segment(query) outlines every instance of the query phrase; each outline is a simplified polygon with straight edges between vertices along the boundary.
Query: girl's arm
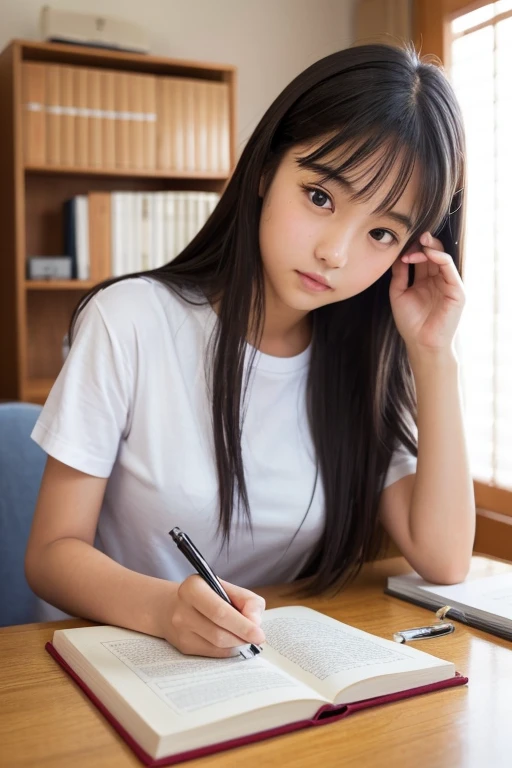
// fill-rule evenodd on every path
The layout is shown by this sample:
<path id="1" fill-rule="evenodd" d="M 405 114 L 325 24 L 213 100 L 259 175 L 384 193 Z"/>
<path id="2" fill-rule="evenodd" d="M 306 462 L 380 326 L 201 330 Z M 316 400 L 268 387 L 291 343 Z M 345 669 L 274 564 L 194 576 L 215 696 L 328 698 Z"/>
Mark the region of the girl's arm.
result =
<path id="1" fill-rule="evenodd" d="M 158 636 L 163 636 L 162 618 L 166 615 L 177 585 L 138 574 L 123 567 L 92 547 L 107 480 L 83 473 L 49 457 L 43 477 L 25 559 L 26 576 L 31 588 L 46 601 L 73 615 L 89 618 L 102 623 L 114 624 Z"/>
<path id="2" fill-rule="evenodd" d="M 416 475 L 410 475 L 383 490 L 381 499 L 380 512 L 383 525 L 411 565 L 426 580 L 441 583 L 455 583 L 463 580 L 468 573 L 475 532 L 475 508 L 473 486 L 465 442 L 461 401 L 458 377 L 458 365 L 455 355 L 451 353 L 444 356 L 433 356 L 411 361 L 416 385 L 418 408 L 418 459 Z"/>
<path id="3" fill-rule="evenodd" d="M 94 538 L 107 480 L 83 473 L 49 457 L 43 478 L 25 560 L 26 575 L 31 588 L 43 599 L 69 613 L 103 623 L 124 627 L 166 639 L 184 653 L 223 657 L 231 655 L 231 648 L 250 642 L 260 643 L 264 641 L 264 633 L 258 625 L 265 603 L 261 597 L 248 590 L 223 582 L 224 587 L 238 610 L 228 605 L 198 575 L 191 575 L 180 584 L 140 574 L 121 565 L 93 547 Z"/>
<path id="4" fill-rule="evenodd" d="M 405 341 L 416 387 L 418 415 L 418 461 L 416 475 L 404 478 L 383 491 L 381 502 L 381 519 L 385 527 L 411 565 L 427 580 L 443 583 L 463 581 L 469 569 L 475 530 L 475 502 L 464 431 L 458 365 L 453 342 L 464 304 L 464 292 L 461 280 L 451 257 L 443 251 L 441 242 L 428 233 L 423 233 L 419 243 L 394 264 L 390 290 L 390 299 L 397 328 Z M 408 266 L 415 263 L 415 278 L 412 286 L 408 287 Z"/>

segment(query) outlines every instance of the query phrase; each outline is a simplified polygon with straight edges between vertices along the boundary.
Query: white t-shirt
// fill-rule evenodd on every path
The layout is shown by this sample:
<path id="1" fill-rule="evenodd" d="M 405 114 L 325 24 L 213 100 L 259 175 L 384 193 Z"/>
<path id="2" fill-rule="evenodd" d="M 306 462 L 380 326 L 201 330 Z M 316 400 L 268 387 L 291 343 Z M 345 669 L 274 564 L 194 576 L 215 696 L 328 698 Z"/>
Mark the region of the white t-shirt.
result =
<path id="1" fill-rule="evenodd" d="M 257 352 L 243 431 L 242 452 L 253 525 L 253 535 L 242 518 L 234 523 L 229 550 L 219 551 L 221 538 L 215 536 L 218 519 L 218 491 L 210 405 L 208 401 L 204 359 L 205 349 L 217 318 L 210 305 L 194 306 L 150 278 L 134 278 L 117 283 L 98 293 L 81 313 L 72 347 L 31 436 L 52 457 L 85 473 L 109 479 L 97 529 L 96 546 L 118 562 L 138 572 L 179 582 L 194 571 L 167 533 L 177 525 L 189 535 L 220 577 L 246 587 L 290 581 L 299 573 L 322 532 L 324 521 L 322 486 L 318 481 L 307 517 L 315 479 L 314 451 L 307 420 L 305 391 L 310 348 L 292 358 L 280 358 Z M 416 459 L 403 449 L 395 452 L 386 480 L 386 486 L 416 470 Z"/>

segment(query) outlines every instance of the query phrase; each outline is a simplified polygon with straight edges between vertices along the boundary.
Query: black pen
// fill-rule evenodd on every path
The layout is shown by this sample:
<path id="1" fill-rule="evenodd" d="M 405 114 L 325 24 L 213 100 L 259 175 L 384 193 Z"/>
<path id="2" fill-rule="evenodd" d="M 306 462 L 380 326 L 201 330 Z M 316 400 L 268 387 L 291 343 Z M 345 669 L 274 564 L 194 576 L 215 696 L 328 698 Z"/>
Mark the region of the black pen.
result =
<path id="1" fill-rule="evenodd" d="M 238 610 L 233 604 L 217 577 L 205 559 L 191 540 L 179 527 L 174 527 L 169 533 L 176 544 L 178 548 L 200 575 L 218 595 L 236 610 Z M 262 651 L 262 647 L 251 643 L 248 649 L 240 650 L 240 654 L 245 659 L 254 657 Z"/>

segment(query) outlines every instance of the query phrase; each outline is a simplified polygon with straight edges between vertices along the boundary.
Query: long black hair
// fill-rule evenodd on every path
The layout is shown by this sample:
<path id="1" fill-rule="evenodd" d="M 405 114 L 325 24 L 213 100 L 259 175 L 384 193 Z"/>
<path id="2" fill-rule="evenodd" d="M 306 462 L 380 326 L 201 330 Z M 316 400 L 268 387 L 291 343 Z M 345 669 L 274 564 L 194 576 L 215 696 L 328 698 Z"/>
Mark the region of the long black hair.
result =
<path id="1" fill-rule="evenodd" d="M 420 168 L 420 185 L 413 229 L 406 247 L 426 229 L 439 237 L 460 271 L 464 172 L 464 140 L 460 111 L 450 85 L 439 66 L 421 61 L 412 47 L 398 48 L 380 44 L 355 46 L 322 58 L 296 77 L 275 100 L 252 133 L 216 208 L 203 228 L 174 261 L 145 273 L 188 300 L 194 292 L 219 306 L 210 367 L 212 419 L 219 489 L 218 532 L 227 543 L 234 518 L 241 511 L 250 525 L 251 518 L 241 451 L 246 376 L 243 371 L 248 339 L 261 338 L 265 308 L 263 273 L 259 245 L 260 181 L 269 186 L 284 154 L 295 145 L 309 143 L 316 148 L 300 161 L 306 167 L 322 168 L 325 177 L 356 172 L 365 161 L 379 158 L 372 180 L 356 192 L 356 198 L 368 199 L 397 166 L 400 170 L 381 208 L 390 209 L 401 196 L 415 167 Z M 389 297 L 390 270 L 359 295 L 312 311 L 313 338 L 307 392 L 310 427 L 316 451 L 318 480 L 323 484 L 325 500 L 325 529 L 301 575 L 301 594 L 315 594 L 346 583 L 379 548 L 378 502 L 393 451 L 400 442 L 417 456 L 414 428 L 416 405 L 413 379 L 404 344 L 393 321 Z M 70 339 L 77 314 L 98 291 L 125 277 L 103 282 L 86 295 L 71 318 Z M 342 149 L 339 163 L 326 162 Z"/>

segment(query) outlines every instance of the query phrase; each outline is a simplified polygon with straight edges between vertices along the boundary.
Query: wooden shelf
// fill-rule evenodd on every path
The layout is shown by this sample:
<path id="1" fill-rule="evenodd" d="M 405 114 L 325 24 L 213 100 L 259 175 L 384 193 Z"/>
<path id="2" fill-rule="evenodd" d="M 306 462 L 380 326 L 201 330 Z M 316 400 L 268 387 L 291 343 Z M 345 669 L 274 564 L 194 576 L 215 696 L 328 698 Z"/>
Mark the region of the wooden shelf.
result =
<path id="1" fill-rule="evenodd" d="M 174 171 L 155 169 L 154 170 L 120 169 L 86 168 L 73 166 L 25 165 L 24 169 L 26 173 L 53 175 L 62 175 L 108 177 L 135 178 L 178 179 L 199 181 L 203 180 L 207 181 L 211 180 L 218 181 L 227 182 L 229 177 L 225 172 L 181 171 Z"/>
<path id="2" fill-rule="evenodd" d="M 88 290 L 92 288 L 97 284 L 93 281 L 87 281 L 75 279 L 69 280 L 25 280 L 25 286 L 26 290 Z"/>
<path id="3" fill-rule="evenodd" d="M 25 382 L 23 389 L 23 400 L 29 402 L 43 404 L 47 398 L 55 379 L 30 379 Z"/>
<path id="4" fill-rule="evenodd" d="M 111 260 L 105 244 L 110 242 L 108 228 L 94 227 L 96 261 L 91 260 L 90 280 L 27 280 L 27 256 L 67 253 L 65 202 L 80 195 L 92 195 L 100 207 L 113 192 L 145 193 L 187 191 L 222 193 L 231 176 L 237 153 L 236 99 L 237 73 L 233 65 L 175 59 L 61 44 L 14 40 L 0 54 L 0 210 L 0 225 L 3 240 L 0 266 L 0 398 L 44 403 L 63 363 L 63 342 L 73 315 L 83 296 L 111 274 Z M 96 104 L 108 79 L 110 101 L 115 78 L 128 90 L 128 76 L 141 76 L 137 92 L 122 95 L 128 106 L 136 95 L 141 110 L 156 114 L 156 132 L 151 132 L 151 154 L 133 150 L 147 147 L 147 137 L 134 126 L 123 132 L 106 135 L 100 120 L 94 123 L 94 131 L 80 132 L 83 152 L 47 152 L 49 135 L 59 138 L 59 147 L 65 146 L 64 135 L 77 135 L 69 120 L 63 121 L 31 121 L 31 111 L 26 109 L 28 69 L 38 76 L 32 83 L 38 93 L 36 103 L 44 103 L 48 71 L 42 65 L 54 65 L 95 70 L 99 77 L 87 80 L 87 107 Z M 164 87 L 160 77 L 198 82 L 193 110 L 189 88 L 188 112 L 176 110 L 174 100 L 185 98 L 185 89 Z M 192 157 L 196 158 L 196 168 L 218 168 L 222 162 L 223 171 L 175 171 L 150 166 L 174 163 L 171 147 L 182 153 L 188 168 L 193 168 Z M 173 131 L 190 137 L 176 148 L 169 137 Z M 142 97 L 142 80 L 151 86 L 148 100 Z M 92 138 L 102 143 L 102 151 L 91 151 Z M 213 143 L 202 146 L 210 128 Z M 113 165 L 98 168 L 101 158 Z M 139 168 L 117 167 L 134 162 Z M 123 152 L 117 155 L 117 143 L 123 144 Z M 159 147 L 168 147 L 164 155 L 157 152 Z M 83 167 L 87 162 L 96 163 L 96 167 Z M 177 113 L 176 124 L 168 122 Z M 67 165 L 56 165 L 60 158 Z M 163 100 L 169 101 L 163 111 Z"/>

